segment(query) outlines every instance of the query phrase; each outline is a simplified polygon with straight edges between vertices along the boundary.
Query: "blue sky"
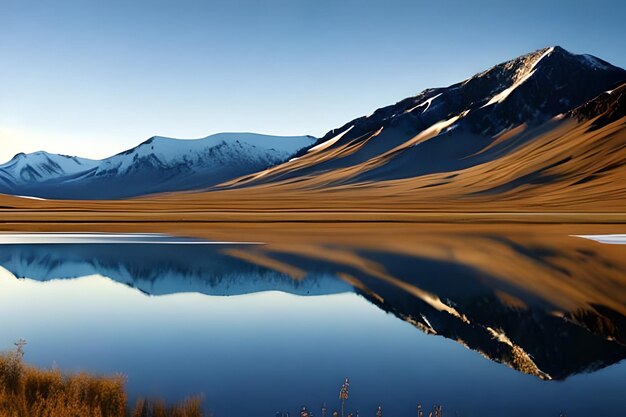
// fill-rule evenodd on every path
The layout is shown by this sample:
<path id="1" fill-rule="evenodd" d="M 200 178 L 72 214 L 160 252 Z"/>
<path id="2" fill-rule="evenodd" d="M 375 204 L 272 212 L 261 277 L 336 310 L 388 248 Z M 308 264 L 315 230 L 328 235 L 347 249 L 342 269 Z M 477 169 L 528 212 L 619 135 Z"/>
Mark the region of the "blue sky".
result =
<path id="1" fill-rule="evenodd" d="M 154 135 L 195 138 L 223 131 L 249 131 L 280 135 L 321 134 L 352 119 L 430 87 L 449 85 L 502 61 L 542 47 L 557 44 L 573 52 L 593 54 L 625 68 L 626 1 L 510 1 L 334 0 L 115 1 L 50 1 L 0 0 L 0 160 L 6 160 L 19 151 L 45 150 L 95 158 L 110 156 Z"/>

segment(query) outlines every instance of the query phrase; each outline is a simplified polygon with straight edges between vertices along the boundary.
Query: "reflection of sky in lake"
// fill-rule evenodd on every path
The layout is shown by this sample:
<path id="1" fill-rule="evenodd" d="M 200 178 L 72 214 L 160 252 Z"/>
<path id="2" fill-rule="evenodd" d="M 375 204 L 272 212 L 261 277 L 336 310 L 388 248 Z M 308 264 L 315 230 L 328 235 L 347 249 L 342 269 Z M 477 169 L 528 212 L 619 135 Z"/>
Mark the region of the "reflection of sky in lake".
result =
<path id="1" fill-rule="evenodd" d="M 545 382 L 490 361 L 454 341 L 428 335 L 352 293 L 305 297 L 277 292 L 266 292 L 230 297 L 217 297 L 190 293 L 152 297 L 100 276 L 45 282 L 17 280 L 3 269 L 0 278 L 0 315 L 4 318 L 0 333 L 0 346 L 8 347 L 21 336 L 28 340 L 26 361 L 42 366 L 58 365 L 61 369 L 126 374 L 131 395 L 156 395 L 176 400 L 193 393 L 204 392 L 207 406 L 219 416 L 273 416 L 276 411 L 287 410 L 293 414 L 304 403 L 318 412 L 321 401 L 327 401 L 331 410 L 337 406 L 338 389 L 344 376 L 351 377 L 350 409 L 359 407 L 361 416 L 373 415 L 376 405 L 381 401 L 386 415 L 412 416 L 417 402 L 444 404 L 446 414 L 494 416 L 505 414 L 509 416 L 557 416 L 560 410 L 566 410 L 568 416 L 599 415 L 624 415 L 623 384 L 626 379 L 626 366 L 622 363 L 589 374 L 572 376 L 563 382 Z"/>

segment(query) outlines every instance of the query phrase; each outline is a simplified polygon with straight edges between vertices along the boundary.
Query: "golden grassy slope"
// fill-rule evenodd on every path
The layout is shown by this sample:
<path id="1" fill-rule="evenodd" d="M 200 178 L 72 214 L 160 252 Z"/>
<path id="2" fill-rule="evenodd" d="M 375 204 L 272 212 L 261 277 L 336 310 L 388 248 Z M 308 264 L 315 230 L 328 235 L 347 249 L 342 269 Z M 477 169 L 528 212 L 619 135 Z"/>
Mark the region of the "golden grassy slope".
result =
<path id="1" fill-rule="evenodd" d="M 212 208 L 245 207 L 311 210 L 398 211 L 409 211 L 413 210 L 487 212 L 492 211 L 561 212 L 626 212 L 626 117 L 596 130 L 590 130 L 593 120 L 580 124 L 572 120 L 564 121 L 555 129 L 541 135 L 505 156 L 467 169 L 406 179 L 333 186 L 326 186 L 353 176 L 371 166 L 384 164 L 388 153 L 351 169 L 333 171 L 319 175 L 259 185 L 248 188 L 164 197 L 162 201 L 173 199 L 190 206 L 204 204 Z M 534 184 L 523 180 L 533 175 L 539 175 L 550 179 L 533 178 Z M 516 181 L 521 183 L 516 187 L 506 187 Z"/>
<path id="2" fill-rule="evenodd" d="M 581 123 L 568 119 L 504 156 L 463 170 L 404 179 L 331 186 L 372 167 L 386 164 L 389 152 L 350 169 L 335 170 L 318 175 L 237 188 L 203 192 L 174 193 L 120 201 L 44 201 L 2 196 L 0 200 L 0 218 L 5 221 L 156 221 L 203 221 L 358 220 L 447 221 L 462 220 L 525 221 L 626 222 L 626 118 L 622 118 L 597 130 L 592 129 L 593 120 Z M 295 164 L 311 164 L 318 157 L 324 160 L 335 153 L 322 151 L 308 154 L 297 160 L 271 169 L 284 170 Z M 520 129 L 502 140 L 512 140 L 525 131 Z"/>

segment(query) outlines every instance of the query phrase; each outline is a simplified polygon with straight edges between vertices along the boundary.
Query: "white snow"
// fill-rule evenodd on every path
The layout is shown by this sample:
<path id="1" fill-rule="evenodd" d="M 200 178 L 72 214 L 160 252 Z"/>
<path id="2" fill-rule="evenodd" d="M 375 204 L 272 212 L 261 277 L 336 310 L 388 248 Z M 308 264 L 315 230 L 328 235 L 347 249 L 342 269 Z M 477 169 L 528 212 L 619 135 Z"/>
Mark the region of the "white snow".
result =
<path id="1" fill-rule="evenodd" d="M 426 317 L 425 315 L 421 314 L 421 317 L 428 326 L 433 330 L 434 330 L 434 328 L 430 322 Z"/>
<path id="2" fill-rule="evenodd" d="M 513 91 L 530 79 L 535 72 L 535 68 L 540 61 L 551 53 L 553 52 L 554 48 L 552 47 L 546 50 L 526 71 L 526 73 L 519 78 L 509 87 L 492 97 L 487 104 L 483 105 L 482 108 L 498 103 L 502 103 Z"/>
<path id="3" fill-rule="evenodd" d="M 121 173 L 125 172 L 133 166 L 137 160 L 151 158 L 151 162 L 166 167 L 180 163 L 188 165 L 196 163 L 209 164 L 218 162 L 208 157 L 208 153 L 212 151 L 221 158 L 234 161 L 241 160 L 261 160 L 271 162 L 281 162 L 299 150 L 312 144 L 316 139 L 309 136 L 282 137 L 247 133 L 219 133 L 205 138 L 192 140 L 168 138 L 156 136 L 131 150 L 106 159 L 99 164 L 97 172 L 116 170 Z"/>
<path id="4" fill-rule="evenodd" d="M 573 235 L 571 236 L 592 240 L 604 244 L 622 245 L 626 245 L 626 234 L 607 234 L 603 235 Z"/>
<path id="5" fill-rule="evenodd" d="M 426 105 L 426 106 L 422 112 L 423 113 L 425 113 L 430 107 L 432 102 L 443 94 L 444 93 L 440 93 L 422 102 L 408 110 L 407 110 L 403 113 L 409 113 L 420 107 L 424 105 Z"/>
<path id="6" fill-rule="evenodd" d="M 583 58 L 584 62 L 589 66 L 595 69 L 601 70 L 610 68 L 608 66 L 604 64 L 597 58 L 591 55 L 587 54 L 581 54 L 583 55 L 578 55 Z"/>
<path id="7" fill-rule="evenodd" d="M 322 150 L 327 148 L 331 146 L 339 140 L 352 129 L 354 128 L 354 124 L 347 129 L 334 137 L 328 140 L 309 149 L 308 152 Z"/>
<path id="8" fill-rule="evenodd" d="M 92 168 L 98 164 L 98 161 L 88 159 L 48 153 L 43 151 L 40 151 L 28 154 L 19 154 L 6 163 L 0 165 L 0 171 L 3 171 L 15 178 L 22 178 L 26 175 L 38 175 L 44 179 L 48 179 L 63 175 L 72 175 Z"/>
<path id="9" fill-rule="evenodd" d="M 81 182 L 99 181 L 103 178 L 116 178 L 124 186 L 125 173 L 138 173 L 140 181 L 136 180 L 123 190 L 127 195 L 160 192 L 161 188 L 155 189 L 157 185 L 166 191 L 182 189 L 188 182 L 193 186 L 202 187 L 205 181 L 208 187 L 213 177 L 217 182 L 251 173 L 286 161 L 298 151 L 315 143 L 316 138 L 309 136 L 282 137 L 249 133 L 222 133 L 199 139 L 177 139 L 162 137 L 154 137 L 129 150 L 102 160 L 93 160 L 46 153 L 42 151 L 29 154 L 18 154 L 10 161 L 0 166 L 0 184 L 3 192 L 24 197 L 49 197 L 56 187 L 60 188 L 67 184 L 79 187 L 82 193 L 88 186 L 81 188 Z"/>
<path id="10" fill-rule="evenodd" d="M 38 200 L 46 200 L 46 199 L 38 197 L 31 196 L 19 195 L 14 196 L 16 197 L 25 199 Z"/>

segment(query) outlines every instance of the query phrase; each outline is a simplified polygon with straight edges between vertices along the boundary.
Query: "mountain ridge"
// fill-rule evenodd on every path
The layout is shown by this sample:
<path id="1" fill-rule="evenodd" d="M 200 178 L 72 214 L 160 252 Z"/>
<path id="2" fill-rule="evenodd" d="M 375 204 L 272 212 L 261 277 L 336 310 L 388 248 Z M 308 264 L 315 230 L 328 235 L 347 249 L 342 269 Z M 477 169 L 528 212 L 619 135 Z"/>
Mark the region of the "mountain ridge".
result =
<path id="1" fill-rule="evenodd" d="M 462 169 L 483 162 L 485 155 L 472 161 L 472 156 L 491 145 L 497 137 L 521 125 L 537 126 L 580 105 L 626 80 L 626 71 L 589 55 L 574 55 L 557 46 L 541 49 L 495 66 L 463 81 L 443 88 L 428 89 L 418 94 L 377 110 L 370 115 L 355 119 L 321 137 L 313 147 L 296 155 L 300 158 L 311 156 L 309 151 L 314 150 L 316 155 L 305 162 L 285 163 L 281 169 L 260 173 L 258 182 L 252 177 L 225 184 L 228 186 L 246 186 L 301 177 L 309 178 L 333 170 L 340 176 L 341 170 L 350 171 L 351 179 L 330 181 L 325 185 L 348 184 L 419 176 Z M 393 177 L 389 172 L 391 164 L 387 162 L 382 170 L 362 175 L 376 159 L 395 156 L 403 158 L 392 168 L 400 172 L 399 164 L 409 165 L 413 169 L 410 174 Z"/>
<path id="2" fill-rule="evenodd" d="M 5 164 L 0 165 L 0 191 L 10 194 L 48 198 L 121 198 L 139 195 L 197 188 L 202 189 L 231 178 L 285 161 L 299 149 L 308 145 L 314 138 L 307 136 L 282 137 L 248 133 L 222 133 L 195 140 L 178 139 L 155 136 L 130 149 L 101 160 L 97 160 L 53 154 L 43 151 L 28 154 L 20 153 Z"/>
<path id="3" fill-rule="evenodd" d="M 427 207 L 434 210 L 464 202 L 493 208 L 532 207 L 550 210 L 572 204 L 584 211 L 608 201 L 607 207 L 623 207 L 624 192 L 618 184 L 626 176 L 621 147 L 625 125 L 623 121 L 623 85 L 626 81 L 626 71 L 594 56 L 573 54 L 557 46 L 535 51 L 499 64 L 448 87 L 430 88 L 331 130 L 321 138 L 303 137 L 301 145 L 274 157 L 275 151 L 268 143 L 268 154 L 245 141 L 213 146 L 207 155 L 197 148 L 182 153 L 169 150 L 172 139 L 155 137 L 111 158 L 86 175 L 77 175 L 62 183 L 51 182 L 42 185 L 55 187 L 56 198 L 97 199 L 134 197 L 163 200 L 180 207 L 186 204 L 227 210 L 244 201 L 248 210 L 272 206 L 274 211 L 303 206 L 336 207 L 340 197 L 342 208 L 350 208 L 361 199 L 387 210 L 400 207 Z M 205 160 L 223 161 L 232 168 L 227 175 L 218 175 L 208 169 L 193 173 L 188 166 L 204 166 Z M 96 187 L 90 185 L 88 194 L 78 192 L 87 178 L 97 178 Z M 32 191 L 12 194 L 49 197 Z M 259 164 L 249 160 L 248 155 L 255 155 Z M 153 187 L 160 182 L 168 183 L 168 187 Z M 149 195 L 180 191 L 173 195 Z M 120 189 L 129 189 L 123 196 Z"/>

